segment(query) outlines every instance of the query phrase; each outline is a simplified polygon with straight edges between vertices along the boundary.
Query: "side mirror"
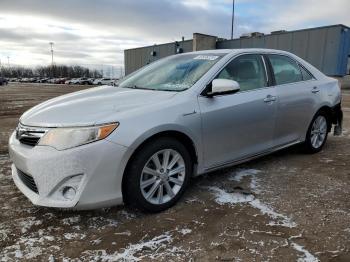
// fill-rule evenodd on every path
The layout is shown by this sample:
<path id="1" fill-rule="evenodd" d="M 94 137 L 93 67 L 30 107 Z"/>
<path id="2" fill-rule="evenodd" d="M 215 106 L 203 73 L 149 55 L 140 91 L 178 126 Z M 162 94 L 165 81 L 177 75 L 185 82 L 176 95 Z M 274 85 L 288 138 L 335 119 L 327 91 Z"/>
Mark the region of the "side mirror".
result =
<path id="1" fill-rule="evenodd" d="M 233 80 L 223 79 L 214 79 L 212 82 L 212 90 L 207 93 L 208 98 L 209 97 L 212 97 L 217 95 L 221 95 L 234 93 L 240 90 L 240 86 L 239 83 Z"/>

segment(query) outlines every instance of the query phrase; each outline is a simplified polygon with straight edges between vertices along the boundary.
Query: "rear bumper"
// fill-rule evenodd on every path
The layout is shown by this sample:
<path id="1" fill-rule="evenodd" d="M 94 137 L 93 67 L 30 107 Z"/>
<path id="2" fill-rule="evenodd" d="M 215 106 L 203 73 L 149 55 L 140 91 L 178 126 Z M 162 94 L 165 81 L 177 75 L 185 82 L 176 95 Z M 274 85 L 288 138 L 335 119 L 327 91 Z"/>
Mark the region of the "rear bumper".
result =
<path id="1" fill-rule="evenodd" d="M 60 151 L 48 146 L 39 146 L 31 147 L 21 144 L 15 137 L 15 133 L 13 133 L 9 142 L 9 151 L 12 162 L 12 176 L 16 185 L 20 190 L 33 204 L 43 206 L 62 208 L 89 209 L 117 205 L 122 203 L 122 178 L 126 162 L 125 152 L 128 151 L 126 147 L 104 140 L 71 149 Z M 76 195 L 71 199 L 67 199 L 63 197 L 63 190 L 65 186 L 73 186 L 76 190 Z M 31 186 L 30 181 L 36 185 L 38 193 Z"/>
<path id="2" fill-rule="evenodd" d="M 341 106 L 341 102 L 334 107 L 332 109 L 332 116 L 331 114 L 332 120 L 332 124 L 334 124 L 335 125 L 334 130 L 334 135 L 338 136 L 342 134 L 343 115 L 343 114 Z"/>

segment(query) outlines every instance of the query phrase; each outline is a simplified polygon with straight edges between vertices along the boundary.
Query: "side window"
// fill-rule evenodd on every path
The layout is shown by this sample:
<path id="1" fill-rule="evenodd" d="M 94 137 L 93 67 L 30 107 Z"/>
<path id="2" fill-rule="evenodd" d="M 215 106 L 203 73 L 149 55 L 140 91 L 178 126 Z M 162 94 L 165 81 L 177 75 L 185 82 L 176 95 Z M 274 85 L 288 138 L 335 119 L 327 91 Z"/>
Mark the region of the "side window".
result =
<path id="1" fill-rule="evenodd" d="M 306 70 L 303 66 L 300 66 L 300 69 L 302 73 L 303 80 L 306 81 L 314 79 L 314 78 L 310 72 Z"/>
<path id="2" fill-rule="evenodd" d="M 289 58 L 285 56 L 279 55 L 270 55 L 268 56 L 272 66 L 277 86 L 278 85 L 279 85 L 298 82 L 303 80 L 302 74 L 300 70 L 299 66 L 296 62 Z"/>
<path id="3" fill-rule="evenodd" d="M 245 91 L 250 90 L 261 88 L 267 86 L 267 82 L 264 64 L 260 55 L 242 55 L 230 62 L 216 77 L 216 79 L 226 79 L 233 80 L 237 81 L 240 85 L 241 91 Z"/>

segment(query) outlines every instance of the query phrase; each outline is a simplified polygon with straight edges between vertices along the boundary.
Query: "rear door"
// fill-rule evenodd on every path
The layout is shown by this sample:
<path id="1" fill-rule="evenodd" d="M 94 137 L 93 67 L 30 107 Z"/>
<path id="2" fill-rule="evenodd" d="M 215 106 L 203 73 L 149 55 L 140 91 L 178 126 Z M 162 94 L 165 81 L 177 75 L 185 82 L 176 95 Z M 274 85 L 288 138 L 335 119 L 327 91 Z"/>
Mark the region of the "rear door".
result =
<path id="1" fill-rule="evenodd" d="M 207 168 L 218 166 L 256 154 L 270 148 L 272 144 L 275 120 L 276 100 L 275 88 L 269 86 L 269 80 L 266 70 L 266 65 L 262 56 L 258 54 L 248 54 L 237 57 L 226 66 L 216 77 L 218 79 L 229 79 L 237 81 L 240 85 L 241 89 L 238 93 L 217 96 L 210 98 L 203 95 L 198 98 L 201 111 L 204 152 L 204 161 Z"/>
<path id="2" fill-rule="evenodd" d="M 299 141 L 303 141 L 305 135 L 313 113 L 318 102 L 318 91 L 317 82 L 310 72 L 309 72 L 296 61 L 288 56 L 275 54 L 268 55 L 268 56 L 275 80 L 275 87 L 277 98 L 276 123 L 274 145 L 277 146 Z"/>

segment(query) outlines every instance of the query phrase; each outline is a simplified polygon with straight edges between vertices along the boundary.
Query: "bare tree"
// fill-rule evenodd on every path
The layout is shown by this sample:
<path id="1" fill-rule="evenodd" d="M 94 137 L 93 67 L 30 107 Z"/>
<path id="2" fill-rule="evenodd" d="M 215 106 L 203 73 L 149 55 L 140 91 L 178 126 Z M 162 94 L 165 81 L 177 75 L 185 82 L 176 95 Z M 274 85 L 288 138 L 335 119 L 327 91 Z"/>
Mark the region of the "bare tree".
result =
<path id="1" fill-rule="evenodd" d="M 98 78 L 103 76 L 98 70 L 92 70 L 88 68 L 80 66 L 57 65 L 49 66 L 41 66 L 34 68 L 29 68 L 20 66 L 4 67 L 0 67 L 0 76 L 13 78 L 28 77 L 52 77 L 56 78 L 61 77 L 67 78 L 90 77 Z"/>

